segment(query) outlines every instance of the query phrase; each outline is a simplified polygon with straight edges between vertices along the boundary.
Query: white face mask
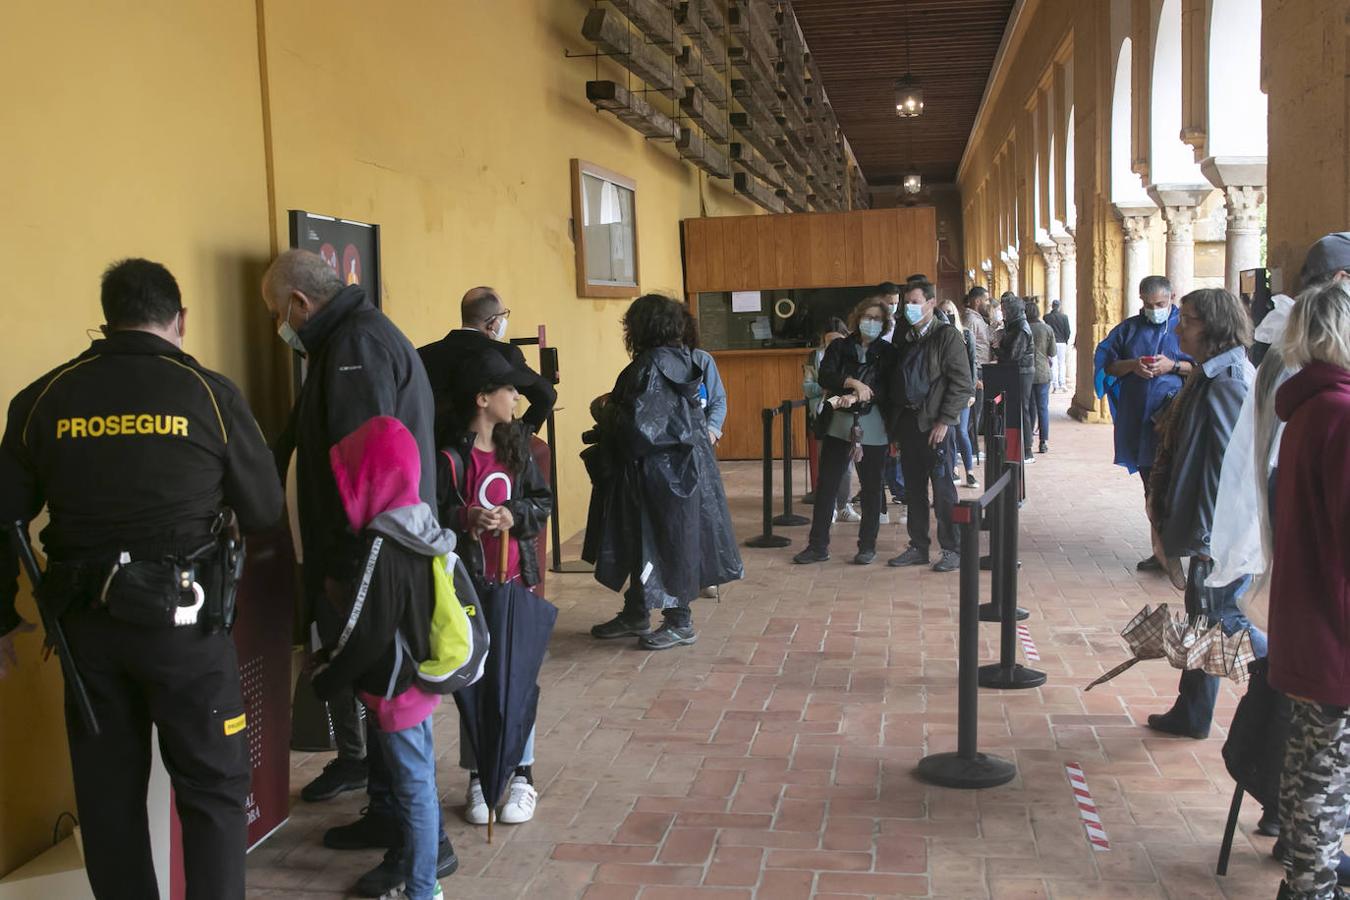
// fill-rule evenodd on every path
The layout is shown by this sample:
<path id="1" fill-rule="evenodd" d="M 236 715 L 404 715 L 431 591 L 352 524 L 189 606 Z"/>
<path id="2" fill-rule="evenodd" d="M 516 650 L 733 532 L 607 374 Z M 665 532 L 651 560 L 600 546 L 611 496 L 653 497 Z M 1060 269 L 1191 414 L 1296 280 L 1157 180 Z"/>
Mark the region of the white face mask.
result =
<path id="1" fill-rule="evenodd" d="M 1144 312 L 1147 319 L 1155 325 L 1161 325 L 1166 323 L 1169 319 L 1171 307 L 1169 306 L 1158 308 L 1145 308 Z"/>
<path id="2" fill-rule="evenodd" d="M 294 298 L 288 303 L 286 315 L 277 331 L 278 337 L 295 351 L 303 355 L 307 352 L 300 337 L 289 321 L 291 308 Z"/>
<path id="3" fill-rule="evenodd" d="M 493 331 L 493 336 L 496 340 L 500 341 L 504 340 L 507 332 L 508 320 L 506 316 L 498 316 L 496 325 Z"/>

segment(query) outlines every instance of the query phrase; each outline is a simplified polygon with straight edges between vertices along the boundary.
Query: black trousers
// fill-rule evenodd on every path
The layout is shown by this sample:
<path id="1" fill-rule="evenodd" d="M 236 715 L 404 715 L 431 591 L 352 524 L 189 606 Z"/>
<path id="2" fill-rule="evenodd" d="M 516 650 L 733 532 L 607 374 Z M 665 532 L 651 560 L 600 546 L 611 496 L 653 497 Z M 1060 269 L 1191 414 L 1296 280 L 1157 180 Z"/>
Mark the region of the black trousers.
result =
<path id="1" fill-rule="evenodd" d="M 640 572 L 635 572 L 630 575 L 629 584 L 623 595 L 624 604 L 620 615 L 627 621 L 649 623 L 650 615 L 645 599 Z M 692 615 L 690 607 L 692 600 L 680 602 L 677 606 L 665 608 L 661 610 L 665 624 L 673 628 L 689 628 L 692 624 Z M 819 485 L 816 496 L 820 495 Z"/>
<path id="2" fill-rule="evenodd" d="M 981 446 L 979 440 L 983 423 L 984 399 L 984 391 L 982 387 L 975 389 L 975 402 L 970 411 L 969 422 L 969 432 L 972 452 L 978 455 Z"/>
<path id="3" fill-rule="evenodd" d="M 66 721 L 87 872 L 95 896 L 101 900 L 152 900 L 159 896 L 152 859 L 146 801 L 152 756 L 151 725 L 157 726 L 161 754 L 174 790 L 174 800 L 181 823 L 186 895 L 191 900 L 237 900 L 244 896 L 246 831 L 245 804 L 250 786 L 250 766 L 238 663 L 232 638 L 222 633 L 209 634 L 197 626 L 150 628 L 115 621 L 103 609 L 72 612 L 63 617 L 67 637 L 102 731 L 98 737 L 88 734 L 67 692 Z"/>
<path id="4" fill-rule="evenodd" d="M 819 477 L 808 544 L 809 548 L 822 552 L 828 552 L 832 519 L 835 510 L 833 499 L 837 486 L 846 475 L 850 454 L 850 445 L 847 441 L 828 435 L 821 439 L 818 471 Z M 874 551 L 878 532 L 883 490 L 881 474 L 887 451 L 886 445 L 864 446 L 862 458 L 856 465 L 859 478 L 862 510 L 859 530 L 858 547 L 859 551 Z"/>
<path id="5" fill-rule="evenodd" d="M 1033 375 L 1029 373 L 1025 374 L 1019 373 L 1019 377 L 1022 397 L 1021 431 L 1024 453 L 1023 459 L 1032 458 L 1033 436 L 1037 415 L 1033 384 Z"/>
<path id="6" fill-rule="evenodd" d="M 954 436 L 950 431 L 944 441 L 935 448 L 929 446 L 929 432 L 919 430 L 915 414 L 905 414 L 900 417 L 897 437 L 907 485 L 908 531 L 910 546 L 927 553 L 932 542 L 929 535 L 930 511 L 929 484 L 932 486 L 932 509 L 937 519 L 937 534 L 941 549 L 960 552 L 960 534 L 952 519 L 952 511 L 958 500 L 952 474 L 954 455 Z"/>

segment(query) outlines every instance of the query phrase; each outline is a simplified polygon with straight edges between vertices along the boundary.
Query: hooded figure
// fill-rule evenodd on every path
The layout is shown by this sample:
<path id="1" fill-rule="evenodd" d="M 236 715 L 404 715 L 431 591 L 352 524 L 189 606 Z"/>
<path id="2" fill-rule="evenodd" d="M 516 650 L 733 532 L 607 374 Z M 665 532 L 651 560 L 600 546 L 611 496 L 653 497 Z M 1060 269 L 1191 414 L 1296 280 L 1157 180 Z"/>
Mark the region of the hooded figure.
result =
<path id="1" fill-rule="evenodd" d="M 1033 394 L 1033 378 L 1035 371 L 1035 357 L 1034 340 L 1023 301 L 1015 297 L 1003 300 L 1001 304 L 1004 316 L 1004 324 L 996 351 L 997 360 L 1000 364 L 1017 366 L 1022 400 L 1022 413 L 1021 432 L 1024 460 L 1032 460 L 1033 426 L 1035 419 L 1035 400 Z M 1009 456 L 1013 456 L 1013 448 L 1009 448 Z"/>
<path id="2" fill-rule="evenodd" d="M 434 510 L 420 498 L 420 451 L 416 440 L 398 419 L 382 416 L 371 419 L 331 448 L 329 459 L 349 528 L 362 540 L 361 572 L 350 610 L 341 610 L 346 620 L 336 644 L 326 649 L 327 660 L 317 667 L 312 679 L 317 695 L 325 699 L 342 688 L 355 686 L 387 732 L 400 730 L 402 715 L 382 701 L 394 701 L 412 685 L 419 664 L 430 656 L 429 636 L 435 593 L 430 557 L 451 555 L 455 546 L 454 532 L 440 527 Z"/>
<path id="3" fill-rule="evenodd" d="M 659 347 L 643 352 L 621 372 L 607 402 L 598 413 L 593 446 L 582 453 L 593 482 L 583 558 L 596 564 L 595 579 L 617 592 L 631 576 L 639 580 L 647 610 L 660 610 L 688 604 L 705 585 L 722 584 L 743 578 L 743 568 L 732 528 L 724 490 L 699 405 L 701 373 L 687 348 Z"/>

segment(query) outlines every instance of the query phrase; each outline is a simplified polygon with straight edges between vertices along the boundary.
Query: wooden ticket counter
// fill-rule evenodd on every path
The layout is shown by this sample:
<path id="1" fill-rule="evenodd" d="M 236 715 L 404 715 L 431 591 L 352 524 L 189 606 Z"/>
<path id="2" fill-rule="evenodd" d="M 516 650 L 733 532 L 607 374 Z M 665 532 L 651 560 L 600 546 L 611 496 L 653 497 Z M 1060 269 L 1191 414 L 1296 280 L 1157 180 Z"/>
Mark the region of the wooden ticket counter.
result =
<path id="1" fill-rule="evenodd" d="M 729 411 L 718 453 L 720 459 L 753 459 L 762 456 L 762 409 L 802 396 L 803 368 L 832 316 L 846 319 L 848 311 L 883 281 L 902 283 L 911 273 L 937 274 L 936 214 L 931 206 L 882 210 L 688 219 L 682 223 L 686 293 L 699 320 L 703 347 L 713 354 L 727 390 Z M 804 456 L 806 432 L 802 411 L 794 412 L 794 451 Z M 774 424 L 774 453 L 781 456 L 781 423 Z"/>

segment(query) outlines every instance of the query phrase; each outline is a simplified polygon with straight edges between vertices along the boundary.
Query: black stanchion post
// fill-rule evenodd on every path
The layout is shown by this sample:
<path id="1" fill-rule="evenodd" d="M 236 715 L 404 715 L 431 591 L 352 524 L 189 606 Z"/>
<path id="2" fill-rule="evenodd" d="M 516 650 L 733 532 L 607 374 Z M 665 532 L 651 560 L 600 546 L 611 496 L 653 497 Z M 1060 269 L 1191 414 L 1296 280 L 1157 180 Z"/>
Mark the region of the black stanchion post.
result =
<path id="1" fill-rule="evenodd" d="M 786 537 L 773 534 L 773 519 L 772 506 L 773 502 L 772 431 L 773 417 L 778 411 L 771 408 L 762 410 L 763 472 L 762 494 L 763 510 L 763 533 L 747 541 L 746 546 L 754 548 L 781 548 L 789 545 L 791 541 Z"/>
<path id="2" fill-rule="evenodd" d="M 990 555 L 981 559 L 980 569 L 992 572 L 991 583 L 991 601 L 980 606 L 980 620 L 986 622 L 1002 622 L 1003 598 L 1007 582 L 1002 576 L 1002 560 L 1008 553 L 1005 539 L 1007 534 L 1005 523 L 1009 502 L 1016 504 L 1016 499 L 1009 501 L 1006 490 L 997 500 L 994 515 L 990 517 L 993 521 L 990 531 Z M 1006 435 L 1000 434 L 990 439 L 989 444 L 988 458 L 995 459 L 1000 467 L 997 471 L 999 475 L 1006 469 Z M 1028 611 L 1019 607 L 1016 611 L 1016 617 L 1019 622 L 1029 617 Z M 1014 568 L 1014 577 L 1020 565 L 1018 561 Z"/>
<path id="3" fill-rule="evenodd" d="M 793 513 L 793 417 L 794 401 L 784 400 L 780 408 L 782 423 L 783 476 L 783 513 L 773 519 L 773 524 L 781 526 L 798 526 L 810 524 L 810 519 Z"/>
<path id="4" fill-rule="evenodd" d="M 1000 556 L 996 561 L 993 577 L 1002 579 L 1001 649 L 999 663 L 981 667 L 979 682 L 982 687 L 1005 689 L 1022 689 L 1038 687 L 1046 682 L 1046 674 L 1016 663 L 1016 627 L 1017 613 L 1019 509 L 1018 505 L 1021 489 L 1021 460 L 1005 465 L 1012 478 L 1009 485 L 1000 498 L 1003 508 L 1001 514 L 1003 535 L 1000 544 Z"/>
<path id="5" fill-rule="evenodd" d="M 951 788 L 976 789 L 998 786 L 1012 780 L 1016 774 L 1016 765 L 1006 760 L 981 753 L 977 751 L 979 630 L 977 616 L 980 580 L 978 561 L 981 508 L 978 501 L 964 501 L 953 510 L 953 520 L 964 525 L 962 533 L 962 562 L 960 573 L 958 704 L 957 751 L 927 755 L 918 763 L 917 776 L 930 783 Z"/>

